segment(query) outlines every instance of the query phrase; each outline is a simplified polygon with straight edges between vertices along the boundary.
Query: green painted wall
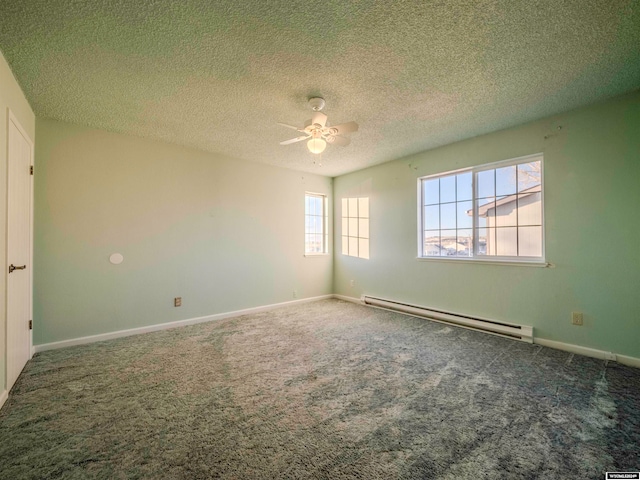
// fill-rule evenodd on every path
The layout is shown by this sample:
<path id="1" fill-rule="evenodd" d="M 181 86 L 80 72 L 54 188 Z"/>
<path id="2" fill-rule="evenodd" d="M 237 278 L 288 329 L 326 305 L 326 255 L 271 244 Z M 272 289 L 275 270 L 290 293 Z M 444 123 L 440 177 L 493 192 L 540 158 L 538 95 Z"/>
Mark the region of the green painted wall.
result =
<path id="1" fill-rule="evenodd" d="M 32 140 L 35 141 L 35 116 L 20 87 L 14 77 L 2 53 L 0 53 L 0 252 L 6 252 L 6 246 L 7 172 L 7 133 L 8 109 L 10 109 Z M 0 394 L 6 387 L 6 275 L 2 274 L 0 280 Z M 6 255 L 2 254 L 0 258 L 0 268 L 3 272 L 7 271 Z"/>
<path id="2" fill-rule="evenodd" d="M 294 288 L 299 299 L 332 293 L 332 257 L 304 258 L 304 191 L 332 194 L 332 179 L 224 157 L 154 141 L 96 130 L 50 120 L 37 120 L 35 206 L 34 345 L 293 300 Z M 117 266 L 108 263 L 109 256 L 116 251 L 124 256 L 124 262 Z M 175 309 L 173 298 L 181 295 L 184 306 Z"/>
<path id="3" fill-rule="evenodd" d="M 370 261 L 344 256 L 336 251 L 334 262 L 334 292 L 358 298 L 362 293 L 448 310 L 534 326 L 536 337 L 640 357 L 640 213 L 640 94 L 636 93 L 515 128 L 478 137 L 339 177 L 334 180 L 334 200 L 335 247 L 340 248 L 340 198 L 352 196 L 370 196 Z M 531 154 L 544 152 L 546 257 L 556 268 L 541 268 L 427 261 L 417 261 L 417 177 Z M 571 311 L 584 311 L 584 327 L 570 325 Z"/>

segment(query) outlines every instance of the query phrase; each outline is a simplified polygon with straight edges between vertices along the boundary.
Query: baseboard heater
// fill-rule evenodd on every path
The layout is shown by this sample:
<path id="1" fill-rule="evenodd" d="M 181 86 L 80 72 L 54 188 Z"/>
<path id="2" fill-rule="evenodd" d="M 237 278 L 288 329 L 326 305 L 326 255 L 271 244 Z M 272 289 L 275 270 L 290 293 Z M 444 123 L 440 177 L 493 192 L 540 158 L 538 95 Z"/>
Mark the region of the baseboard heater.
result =
<path id="1" fill-rule="evenodd" d="M 529 343 L 533 343 L 533 327 L 506 323 L 502 322 L 448 312 L 436 310 L 420 306 L 367 296 L 362 296 L 361 301 L 363 304 L 425 318 L 462 327 L 481 331 L 522 341 Z"/>

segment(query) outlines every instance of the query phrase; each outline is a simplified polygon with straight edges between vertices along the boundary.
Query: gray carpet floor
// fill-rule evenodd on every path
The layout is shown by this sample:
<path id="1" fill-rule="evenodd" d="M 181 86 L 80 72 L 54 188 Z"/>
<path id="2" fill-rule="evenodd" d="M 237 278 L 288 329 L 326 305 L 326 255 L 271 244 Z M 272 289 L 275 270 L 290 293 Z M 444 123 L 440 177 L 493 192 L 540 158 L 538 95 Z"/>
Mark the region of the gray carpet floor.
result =
<path id="1" fill-rule="evenodd" d="M 477 479 L 602 479 L 605 471 L 640 469 L 640 370 L 630 367 L 340 301 L 326 300 L 247 316 L 37 354 L 23 371 L 0 414 L 0 479 L 98 478 L 105 479 Z"/>

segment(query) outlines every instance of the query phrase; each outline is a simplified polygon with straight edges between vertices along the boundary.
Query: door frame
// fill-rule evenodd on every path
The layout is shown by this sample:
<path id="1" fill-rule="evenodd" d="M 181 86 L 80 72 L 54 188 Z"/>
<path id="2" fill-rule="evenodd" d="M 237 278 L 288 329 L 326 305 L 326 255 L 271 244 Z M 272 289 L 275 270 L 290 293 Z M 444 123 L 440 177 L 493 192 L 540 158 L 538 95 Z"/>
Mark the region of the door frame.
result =
<path id="1" fill-rule="evenodd" d="M 9 227 L 9 186 L 11 179 L 9 176 L 9 158 L 10 124 L 12 123 L 26 140 L 30 148 L 30 156 L 29 163 L 32 169 L 34 166 L 34 143 L 30 136 L 25 130 L 10 108 L 7 108 L 6 147 L 6 186 L 5 199 L 6 204 L 5 213 L 5 273 L 4 271 L 5 284 L 4 333 L 4 343 L 5 383 L 2 389 L 8 394 L 8 330 L 8 293 L 9 275 L 8 271 L 9 259 L 8 241 Z M 30 320 L 33 320 L 33 259 L 34 229 L 34 177 L 32 174 L 30 180 L 29 239 L 29 260 L 28 269 L 30 277 L 29 294 L 29 314 Z M 34 352 L 33 341 L 33 328 L 29 333 L 29 360 L 33 357 Z"/>

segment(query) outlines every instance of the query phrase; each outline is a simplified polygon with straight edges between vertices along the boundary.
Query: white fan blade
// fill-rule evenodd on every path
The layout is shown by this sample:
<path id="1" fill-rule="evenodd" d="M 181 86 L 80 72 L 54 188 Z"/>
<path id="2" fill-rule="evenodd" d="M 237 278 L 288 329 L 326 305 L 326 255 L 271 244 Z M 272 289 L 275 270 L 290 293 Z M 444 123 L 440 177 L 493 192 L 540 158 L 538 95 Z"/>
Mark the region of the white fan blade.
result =
<path id="1" fill-rule="evenodd" d="M 346 146 L 350 144 L 350 138 L 346 137 L 337 136 L 331 135 L 327 135 L 326 138 L 327 143 L 335 145 L 344 146 Z"/>
<path id="2" fill-rule="evenodd" d="M 320 112 L 315 112 L 312 118 L 312 123 L 320 125 L 321 128 L 324 128 L 326 124 L 327 118 L 327 117 L 324 113 Z"/>
<path id="3" fill-rule="evenodd" d="M 347 133 L 357 132 L 359 127 L 357 123 L 353 121 L 345 123 L 328 127 L 332 135 L 343 135 Z"/>
<path id="4" fill-rule="evenodd" d="M 302 131 L 304 130 L 297 127 L 291 125 L 278 122 L 277 124 L 288 128 L 293 129 L 297 131 Z"/>
<path id="5" fill-rule="evenodd" d="M 294 143 L 307 139 L 312 137 L 308 136 L 304 135 L 306 136 L 302 136 L 285 141 L 281 142 L 280 141 L 280 145 L 286 145 Z"/>

